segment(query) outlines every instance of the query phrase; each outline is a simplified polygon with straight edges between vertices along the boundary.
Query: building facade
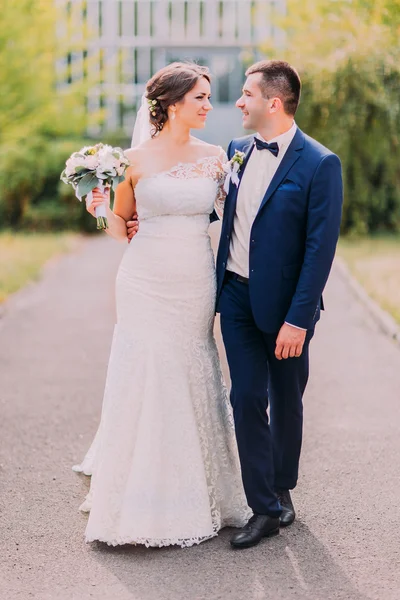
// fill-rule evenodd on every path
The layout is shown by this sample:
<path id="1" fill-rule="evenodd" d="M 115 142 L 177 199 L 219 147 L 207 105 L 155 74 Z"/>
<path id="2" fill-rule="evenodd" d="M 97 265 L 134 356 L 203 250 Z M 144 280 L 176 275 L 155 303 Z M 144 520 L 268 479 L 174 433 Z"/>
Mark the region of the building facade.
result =
<path id="1" fill-rule="evenodd" d="M 102 107 L 105 111 L 104 129 L 111 131 L 123 131 L 128 138 L 132 131 L 136 112 L 147 81 L 156 70 L 175 60 L 193 60 L 210 68 L 213 76 L 212 90 L 214 110 L 210 114 L 207 127 L 202 137 L 210 141 L 222 143 L 241 132 L 240 112 L 233 105 L 239 95 L 244 77 L 245 65 L 261 57 L 259 49 L 261 44 L 271 38 L 278 44 L 282 43 L 280 30 L 274 30 L 272 23 L 274 12 L 282 13 L 284 6 L 283 0 L 67 0 L 57 0 L 65 4 L 69 34 L 76 44 L 81 39 L 85 47 L 83 52 L 71 53 L 68 59 L 74 77 L 88 69 L 98 82 L 90 88 L 88 99 L 88 110 L 95 111 Z"/>

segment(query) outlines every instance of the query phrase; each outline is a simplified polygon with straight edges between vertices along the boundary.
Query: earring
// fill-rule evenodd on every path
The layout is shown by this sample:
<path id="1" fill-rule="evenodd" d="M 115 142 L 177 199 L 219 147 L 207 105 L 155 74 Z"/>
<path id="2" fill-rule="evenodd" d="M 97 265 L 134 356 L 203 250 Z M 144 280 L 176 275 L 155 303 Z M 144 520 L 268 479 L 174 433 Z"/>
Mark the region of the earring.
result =
<path id="1" fill-rule="evenodd" d="M 171 115 L 171 120 L 174 120 L 176 116 L 175 112 L 173 111 Z"/>

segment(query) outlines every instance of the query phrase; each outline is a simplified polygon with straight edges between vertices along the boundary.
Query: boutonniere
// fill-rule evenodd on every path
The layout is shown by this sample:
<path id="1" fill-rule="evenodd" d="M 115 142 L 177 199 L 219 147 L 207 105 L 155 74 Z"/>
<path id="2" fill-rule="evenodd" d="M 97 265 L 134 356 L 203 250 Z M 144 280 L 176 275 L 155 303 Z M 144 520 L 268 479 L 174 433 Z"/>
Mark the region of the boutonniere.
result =
<path id="1" fill-rule="evenodd" d="M 239 179 L 238 174 L 244 161 L 245 153 L 237 150 L 235 150 L 235 153 L 231 160 L 224 164 L 223 169 L 227 173 L 224 184 L 224 190 L 226 194 L 228 194 L 230 182 L 234 184 L 238 187 L 239 183 Z"/>

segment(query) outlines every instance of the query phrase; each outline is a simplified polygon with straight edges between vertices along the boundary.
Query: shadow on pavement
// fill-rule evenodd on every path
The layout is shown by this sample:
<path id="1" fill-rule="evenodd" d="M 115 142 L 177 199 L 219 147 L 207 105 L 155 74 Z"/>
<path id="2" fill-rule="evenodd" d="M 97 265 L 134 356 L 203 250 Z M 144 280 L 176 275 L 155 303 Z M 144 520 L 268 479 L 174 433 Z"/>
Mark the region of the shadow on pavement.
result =
<path id="1" fill-rule="evenodd" d="M 173 548 L 153 549 L 131 546 L 112 548 L 100 543 L 91 546 L 95 559 L 112 572 L 134 597 L 143 600 L 178 600 L 182 599 L 205 600 L 242 600 L 293 600 L 368 600 L 366 596 L 356 590 L 342 569 L 335 563 L 326 547 L 314 536 L 306 525 L 296 522 L 291 528 L 282 532 L 280 536 L 264 541 L 257 547 L 243 551 L 232 551 L 229 546 L 230 530 L 226 529 L 216 539 L 188 549 Z"/>

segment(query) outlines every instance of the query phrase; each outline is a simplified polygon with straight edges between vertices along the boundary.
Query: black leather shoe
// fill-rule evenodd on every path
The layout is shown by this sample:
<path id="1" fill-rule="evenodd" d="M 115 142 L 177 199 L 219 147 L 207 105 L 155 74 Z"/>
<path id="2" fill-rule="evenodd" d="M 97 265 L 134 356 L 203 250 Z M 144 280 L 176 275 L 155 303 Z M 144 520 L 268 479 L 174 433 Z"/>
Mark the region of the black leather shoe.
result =
<path id="1" fill-rule="evenodd" d="M 279 518 L 274 518 L 267 515 L 254 515 L 249 521 L 246 526 L 233 536 L 230 543 L 234 549 L 240 549 L 249 548 L 258 544 L 263 538 L 279 534 Z"/>
<path id="2" fill-rule="evenodd" d="M 290 525 L 294 522 L 296 516 L 294 507 L 291 498 L 289 490 L 282 489 L 278 489 L 276 493 L 282 508 L 282 512 L 280 518 L 280 527 L 286 527 Z"/>

